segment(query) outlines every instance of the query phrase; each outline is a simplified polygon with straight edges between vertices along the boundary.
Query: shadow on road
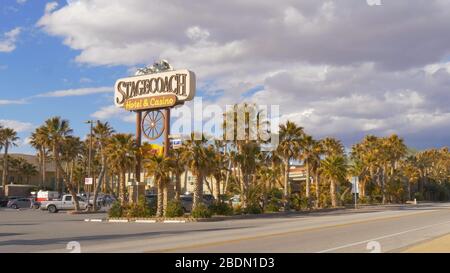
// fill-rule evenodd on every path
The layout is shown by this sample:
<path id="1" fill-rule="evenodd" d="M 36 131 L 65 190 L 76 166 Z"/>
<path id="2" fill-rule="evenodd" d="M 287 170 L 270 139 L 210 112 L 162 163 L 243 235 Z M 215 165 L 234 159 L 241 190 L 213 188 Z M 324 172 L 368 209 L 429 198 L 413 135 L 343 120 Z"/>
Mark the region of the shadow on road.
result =
<path id="1" fill-rule="evenodd" d="M 106 235 L 84 236 L 79 236 L 59 238 L 44 239 L 16 240 L 9 240 L 0 242 L 0 246 L 4 246 L 19 245 L 23 246 L 25 245 L 34 246 L 38 245 L 61 244 L 65 244 L 71 241 L 77 241 L 79 242 L 95 240 L 104 240 L 127 239 L 138 239 L 142 237 L 146 237 L 147 239 L 152 236 L 171 235 L 175 235 L 200 231 L 203 232 L 207 232 L 229 230 L 248 228 L 249 227 L 233 227 L 231 228 L 213 228 L 207 229 L 185 230 L 164 231 L 152 232 L 148 232 L 132 234 L 112 234 Z M 12 233 L 3 235 L 0 232 L 0 236 L 6 236 L 23 235 L 19 234 Z"/>

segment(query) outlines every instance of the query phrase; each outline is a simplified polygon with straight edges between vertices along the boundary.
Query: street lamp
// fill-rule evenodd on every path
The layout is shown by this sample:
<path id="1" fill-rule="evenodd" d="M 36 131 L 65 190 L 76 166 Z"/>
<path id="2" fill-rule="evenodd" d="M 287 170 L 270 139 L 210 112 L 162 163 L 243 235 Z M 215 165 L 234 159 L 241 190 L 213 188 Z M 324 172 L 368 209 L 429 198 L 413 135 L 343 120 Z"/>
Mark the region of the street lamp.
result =
<path id="1" fill-rule="evenodd" d="M 89 124 L 90 124 L 89 143 L 88 162 L 88 177 L 91 178 L 92 178 L 91 168 L 92 158 L 92 143 L 93 125 L 94 121 L 93 120 L 89 120 L 84 123 Z M 87 200 L 89 206 L 90 196 L 91 186 L 89 186 L 89 189 L 87 195 Z"/>

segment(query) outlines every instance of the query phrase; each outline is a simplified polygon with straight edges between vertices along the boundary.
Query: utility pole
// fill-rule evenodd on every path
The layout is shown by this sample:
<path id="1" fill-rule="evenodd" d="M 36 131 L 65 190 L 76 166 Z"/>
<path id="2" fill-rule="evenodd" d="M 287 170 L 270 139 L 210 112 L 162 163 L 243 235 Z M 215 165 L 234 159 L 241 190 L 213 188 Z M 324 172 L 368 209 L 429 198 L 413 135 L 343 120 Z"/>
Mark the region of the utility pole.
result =
<path id="1" fill-rule="evenodd" d="M 92 178 L 92 170 L 91 166 L 92 162 L 92 143 L 93 125 L 94 121 L 92 120 L 86 121 L 87 124 L 90 124 L 89 143 L 88 162 L 88 177 L 91 178 Z M 89 206 L 90 197 L 91 185 L 88 186 L 89 189 L 87 195 L 87 200 Z M 92 186 L 93 188 L 93 183 Z"/>

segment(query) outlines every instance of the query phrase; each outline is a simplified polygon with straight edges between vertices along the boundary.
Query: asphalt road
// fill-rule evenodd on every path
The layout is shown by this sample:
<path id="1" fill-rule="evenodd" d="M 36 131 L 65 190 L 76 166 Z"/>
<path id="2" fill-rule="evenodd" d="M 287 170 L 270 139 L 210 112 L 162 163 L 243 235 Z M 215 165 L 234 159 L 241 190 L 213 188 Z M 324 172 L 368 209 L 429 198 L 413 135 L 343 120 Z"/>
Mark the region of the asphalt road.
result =
<path id="1" fill-rule="evenodd" d="M 244 219 L 215 222 L 187 223 L 107 223 L 83 222 L 85 218 L 104 218 L 106 214 L 90 215 L 69 215 L 65 213 L 52 214 L 42 211 L 30 210 L 18 211 L 0 208 L 0 252 L 71 252 L 67 248 L 69 242 L 79 242 L 81 252 L 261 252 L 265 253 L 286 252 L 399 252 L 410 246 L 450 233 L 450 204 L 422 204 L 418 206 L 388 206 L 381 208 L 368 208 L 356 211 L 352 210 L 305 214 L 295 214 L 279 217 L 268 217 L 256 219 Z"/>

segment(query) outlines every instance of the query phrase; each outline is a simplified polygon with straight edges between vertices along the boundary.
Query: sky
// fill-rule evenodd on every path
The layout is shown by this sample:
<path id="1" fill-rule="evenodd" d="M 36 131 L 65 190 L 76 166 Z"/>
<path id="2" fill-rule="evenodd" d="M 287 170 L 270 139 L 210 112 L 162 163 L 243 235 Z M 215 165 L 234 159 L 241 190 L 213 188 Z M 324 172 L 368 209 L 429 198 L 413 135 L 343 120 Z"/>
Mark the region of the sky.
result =
<path id="1" fill-rule="evenodd" d="M 60 116 L 69 120 L 76 135 L 83 136 L 89 131 L 85 120 L 98 119 L 110 122 L 117 132 L 135 132 L 133 115 L 113 105 L 113 87 L 116 80 L 133 74 L 139 68 L 165 58 L 176 68 L 188 68 L 197 74 L 197 95 L 202 97 L 205 105 L 216 104 L 222 106 L 245 101 L 260 104 L 275 104 L 280 106 L 281 121 L 294 120 L 317 139 L 328 136 L 340 138 L 347 147 L 359 141 L 367 134 L 386 136 L 394 133 L 403 137 L 409 146 L 419 149 L 450 146 L 450 0 L 284 0 L 272 1 L 254 0 L 164 1 L 142 0 L 72 0 L 62 1 L 28 0 L 1 0 L 0 8 L 0 124 L 16 129 L 22 139 L 12 152 L 35 153 L 28 143 L 29 134 L 49 117 Z"/>

